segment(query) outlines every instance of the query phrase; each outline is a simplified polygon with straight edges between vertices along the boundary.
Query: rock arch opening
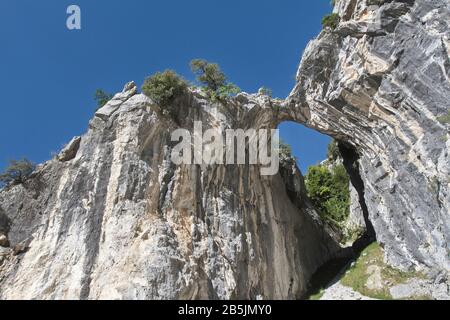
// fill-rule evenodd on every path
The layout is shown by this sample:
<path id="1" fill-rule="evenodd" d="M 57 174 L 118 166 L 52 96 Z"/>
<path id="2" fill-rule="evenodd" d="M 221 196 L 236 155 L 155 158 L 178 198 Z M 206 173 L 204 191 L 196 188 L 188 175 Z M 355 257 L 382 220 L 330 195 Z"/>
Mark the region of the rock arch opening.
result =
<path id="1" fill-rule="evenodd" d="M 342 157 L 344 165 L 349 176 L 351 184 L 357 193 L 358 202 L 360 207 L 363 220 L 364 221 L 365 231 L 352 245 L 353 251 L 359 252 L 372 242 L 376 240 L 375 230 L 369 218 L 369 213 L 365 198 L 365 187 L 359 171 L 359 167 L 358 163 L 359 157 L 354 148 L 342 142 L 338 142 L 339 153 Z"/>
<path id="2" fill-rule="evenodd" d="M 364 182 L 360 174 L 359 156 L 354 147 L 342 141 L 336 140 L 313 129 L 308 128 L 299 122 L 282 122 L 279 126 L 282 143 L 288 144 L 293 156 L 297 159 L 297 164 L 300 168 L 304 177 L 306 190 L 305 194 L 326 225 L 331 228 L 336 239 L 340 242 L 343 249 L 341 254 L 325 263 L 312 275 L 305 298 L 312 297 L 326 287 L 332 285 L 361 253 L 367 247 L 376 240 L 375 230 L 369 218 L 369 210 L 366 203 Z M 339 184 L 339 170 L 343 170 L 346 174 L 347 191 L 341 190 L 343 183 Z M 334 208 L 338 211 L 342 209 L 342 205 L 348 205 L 345 215 L 340 215 L 335 212 L 329 212 Z M 322 201 L 326 204 L 320 205 L 321 198 L 317 195 L 324 192 Z M 326 188 L 337 188 L 334 190 L 326 190 Z M 323 188 L 318 191 L 313 188 Z M 340 217 L 341 221 L 334 221 Z"/>
<path id="3" fill-rule="evenodd" d="M 297 122 L 286 121 L 279 125 L 283 153 L 287 149 L 295 159 L 305 179 L 306 194 L 321 217 L 335 232 L 338 236 L 338 240 L 344 245 L 352 247 L 355 253 L 359 252 L 376 239 L 374 229 L 370 220 L 367 206 L 365 202 L 365 187 L 359 171 L 359 155 L 353 147 L 341 141 L 332 139 L 328 136 Z"/>

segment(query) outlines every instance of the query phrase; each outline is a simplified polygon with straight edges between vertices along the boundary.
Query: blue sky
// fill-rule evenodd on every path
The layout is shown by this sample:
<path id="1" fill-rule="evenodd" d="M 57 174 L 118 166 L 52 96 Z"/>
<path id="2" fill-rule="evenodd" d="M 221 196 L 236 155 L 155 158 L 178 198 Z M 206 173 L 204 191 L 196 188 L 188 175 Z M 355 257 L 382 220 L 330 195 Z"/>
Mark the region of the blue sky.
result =
<path id="1" fill-rule="evenodd" d="M 207 0 L 94 0 L 0 0 L 0 85 L 2 96 L 0 104 L 1 123 L 0 130 L 0 169 L 4 168 L 8 160 L 25 156 L 38 163 L 49 159 L 51 152 L 57 151 L 74 136 L 84 133 L 95 109 L 93 94 L 98 87 L 110 92 L 120 91 L 126 82 L 133 80 L 140 85 L 147 75 L 168 68 L 174 69 L 188 79 L 193 78 L 188 65 L 192 58 L 202 58 L 219 63 L 231 81 L 247 92 L 256 92 L 261 85 L 271 88 L 275 97 L 287 97 L 294 84 L 295 73 L 307 42 L 317 35 L 321 28 L 320 19 L 331 11 L 330 0 L 309 1 L 305 0 L 229 0 L 225 1 Z M 281 124 L 281 137 L 292 146 L 303 172 L 310 165 L 324 159 L 329 138 L 295 124 Z M 69 31 L 66 27 L 66 9 L 71 4 L 79 5 L 82 12 L 82 30 Z"/>

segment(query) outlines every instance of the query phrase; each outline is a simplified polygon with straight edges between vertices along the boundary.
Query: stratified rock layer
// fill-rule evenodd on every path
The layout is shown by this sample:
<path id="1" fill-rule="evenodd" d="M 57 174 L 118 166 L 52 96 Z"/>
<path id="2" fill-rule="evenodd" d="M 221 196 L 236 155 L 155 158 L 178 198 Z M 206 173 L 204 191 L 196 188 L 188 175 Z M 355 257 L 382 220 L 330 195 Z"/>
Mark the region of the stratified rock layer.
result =
<path id="1" fill-rule="evenodd" d="M 307 47 L 297 74 L 297 84 L 290 96 L 288 109 L 281 114 L 280 119 L 297 121 L 334 137 L 359 154 L 359 171 L 364 183 L 364 197 L 377 238 L 385 248 L 387 262 L 403 269 L 412 267 L 448 273 L 450 269 L 450 192 L 449 125 L 440 119 L 450 111 L 450 4 L 448 0 L 384 1 L 337 0 L 335 12 L 342 18 L 336 30 L 325 30 Z"/>
<path id="2" fill-rule="evenodd" d="M 439 120 L 450 110 L 450 3 L 446 0 L 387 1 L 379 0 L 337 0 L 335 10 L 342 18 L 336 30 L 325 30 L 306 49 L 297 76 L 297 84 L 286 103 L 275 103 L 263 95 L 240 94 L 225 107 L 209 103 L 200 93 L 191 91 L 175 103 L 175 119 L 157 116 L 151 101 L 130 84 L 102 109 L 98 110 L 85 135 L 72 141 L 58 157 L 42 165 L 25 184 L 8 187 L 0 191 L 0 298 L 5 299 L 161 299 L 298 298 L 304 293 L 310 276 L 321 264 L 340 253 L 338 246 L 306 200 L 302 178 L 296 167 L 286 161 L 278 175 L 263 177 L 258 166 L 175 166 L 169 159 L 172 146 L 169 135 L 177 126 L 192 130 L 194 120 L 202 120 L 205 126 L 228 128 L 274 128 L 284 120 L 295 121 L 337 138 L 345 151 L 344 162 L 348 164 L 365 220 L 374 226 L 377 238 L 384 246 L 387 262 L 403 269 L 414 268 L 428 270 L 444 293 L 448 289 L 450 220 L 449 169 L 449 125 Z"/>

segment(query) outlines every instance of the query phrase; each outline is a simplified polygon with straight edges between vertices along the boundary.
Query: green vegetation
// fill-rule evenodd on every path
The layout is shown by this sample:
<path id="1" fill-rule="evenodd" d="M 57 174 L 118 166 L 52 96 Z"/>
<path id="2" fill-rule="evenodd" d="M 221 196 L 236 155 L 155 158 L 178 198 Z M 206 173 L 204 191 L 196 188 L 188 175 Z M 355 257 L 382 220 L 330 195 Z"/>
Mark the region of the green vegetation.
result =
<path id="1" fill-rule="evenodd" d="M 442 116 L 438 117 L 438 121 L 442 123 L 443 124 L 450 124 L 450 109 L 447 114 L 447 115 Z"/>
<path id="2" fill-rule="evenodd" d="M 159 111 L 164 115 L 176 117 L 176 110 L 173 104 L 175 100 L 187 92 L 189 83 L 173 70 L 167 70 L 163 72 L 158 72 L 147 78 L 142 86 L 142 92 L 147 96 L 152 99 L 155 104 L 159 107 Z M 240 89 L 232 83 L 228 82 L 226 77 L 217 64 L 208 62 L 204 60 L 196 59 L 191 62 L 191 69 L 197 76 L 197 81 L 201 83 L 204 87 L 202 89 L 213 102 L 217 101 L 221 102 L 225 102 L 227 98 L 240 92 Z"/>
<path id="3" fill-rule="evenodd" d="M 346 244 L 352 244 L 362 236 L 364 235 L 365 229 L 364 227 L 356 227 L 352 228 L 346 227 L 342 230 L 343 232 L 343 236 L 341 240 L 340 239 L 341 243 Z"/>
<path id="4" fill-rule="evenodd" d="M 173 102 L 187 91 L 189 83 L 185 80 L 173 70 L 167 70 L 163 72 L 158 72 L 146 79 L 142 87 L 142 92 L 154 101 L 161 109 L 162 114 L 167 115 L 174 115 Z M 225 75 L 221 70 L 218 64 L 199 59 L 191 60 L 191 70 L 197 75 L 197 81 L 203 85 L 203 90 L 213 102 L 217 101 L 224 102 L 229 97 L 240 92 L 239 88 L 228 81 Z"/>
<path id="5" fill-rule="evenodd" d="M 404 283 L 413 278 L 424 278 L 424 275 L 414 272 L 405 272 L 395 269 L 384 263 L 384 254 L 383 250 L 379 244 L 375 242 L 364 249 L 355 263 L 345 274 L 341 280 L 341 283 L 366 296 L 378 299 L 390 300 L 392 297 L 389 291 L 389 287 Z M 368 269 L 372 266 L 379 267 L 383 284 L 382 289 L 375 290 L 373 289 L 369 289 L 366 285 L 371 274 Z M 426 297 L 420 297 L 421 299 Z"/>
<path id="6" fill-rule="evenodd" d="M 344 166 L 340 160 L 342 157 L 336 140 L 334 140 L 328 145 L 327 156 L 327 161 L 323 164 L 309 167 L 308 171 L 305 177 L 305 182 L 308 196 L 311 200 L 314 206 L 323 220 L 340 231 L 342 237 L 340 241 L 343 243 L 354 242 L 363 234 L 364 230 L 360 228 L 350 229 L 346 224 L 350 211 L 350 193 L 349 189 L 350 179 Z"/>
<path id="7" fill-rule="evenodd" d="M 364 232 L 364 228 L 355 228 L 347 225 L 347 221 L 350 211 L 350 193 L 349 188 L 350 182 L 350 178 L 342 162 L 342 156 L 339 150 L 338 143 L 335 139 L 328 145 L 327 156 L 327 160 L 322 164 L 309 167 L 305 179 L 305 183 L 308 196 L 322 219 L 340 233 L 341 237 L 340 241 L 344 244 L 356 241 Z"/>
<path id="8" fill-rule="evenodd" d="M 186 81 L 174 71 L 170 70 L 167 70 L 161 73 L 159 72 L 147 78 L 142 87 L 142 92 L 154 101 L 161 109 L 162 114 L 167 115 L 173 115 L 174 110 L 172 105 L 176 98 L 180 97 L 186 91 L 188 86 Z"/>
<path id="9" fill-rule="evenodd" d="M 193 72 L 197 75 L 197 79 L 200 83 L 204 84 L 207 88 L 213 91 L 217 91 L 221 86 L 225 85 L 226 81 L 226 78 L 224 74 L 220 69 L 219 65 L 214 63 L 210 63 L 205 60 L 200 59 L 196 59 L 191 61 L 190 65 Z"/>
<path id="10" fill-rule="evenodd" d="M 235 85 L 227 81 L 225 74 L 221 70 L 218 64 L 214 63 L 206 62 L 208 61 L 200 59 L 196 59 L 191 61 L 190 65 L 192 70 L 197 76 L 197 81 L 204 85 L 203 89 L 212 101 L 217 101 L 224 102 L 227 98 L 240 92 L 241 90 Z"/>
<path id="11" fill-rule="evenodd" d="M 346 220 L 349 214 L 350 195 L 349 192 L 349 178 L 343 165 L 339 164 L 330 169 L 322 165 L 310 166 L 305 177 L 305 182 L 308 195 L 319 214 L 324 220 L 338 227 Z"/>
<path id="12" fill-rule="evenodd" d="M 340 22 L 340 16 L 336 13 L 332 13 L 332 14 L 325 16 L 322 20 L 322 24 L 323 28 L 329 28 L 333 30 L 336 29 L 336 28 Z"/>
<path id="13" fill-rule="evenodd" d="M 328 160 L 333 161 L 334 161 L 341 157 L 339 150 L 337 141 L 333 139 L 331 143 L 328 145 L 327 152 L 327 156 Z"/>
<path id="14" fill-rule="evenodd" d="M 279 155 L 281 159 L 295 159 L 295 158 L 292 154 L 292 149 L 290 145 L 285 142 L 281 140 L 280 139 L 279 146 Z"/>
<path id="15" fill-rule="evenodd" d="M 271 89 L 266 87 L 261 87 L 259 91 L 260 94 L 265 95 L 269 97 L 272 97 L 272 93 L 273 94 Z"/>
<path id="16" fill-rule="evenodd" d="M 113 98 L 113 95 L 105 92 L 101 89 L 97 89 L 94 95 L 94 99 L 96 100 L 97 104 L 97 110 L 104 106 L 109 101 Z"/>
<path id="17" fill-rule="evenodd" d="M 31 175 L 35 168 L 35 165 L 29 160 L 25 158 L 21 160 L 12 160 L 9 165 L 1 175 L 0 173 L 0 184 L 10 184 L 8 183 L 20 184 L 26 181 L 27 178 Z"/>

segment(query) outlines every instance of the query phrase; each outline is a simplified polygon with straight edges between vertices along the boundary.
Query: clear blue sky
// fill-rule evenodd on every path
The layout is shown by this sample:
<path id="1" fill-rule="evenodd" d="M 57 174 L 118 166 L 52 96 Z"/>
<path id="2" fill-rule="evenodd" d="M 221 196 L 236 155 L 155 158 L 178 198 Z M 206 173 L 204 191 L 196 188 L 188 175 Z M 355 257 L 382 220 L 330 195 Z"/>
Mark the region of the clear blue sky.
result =
<path id="1" fill-rule="evenodd" d="M 174 69 L 189 79 L 193 79 L 187 63 L 194 58 L 202 58 L 219 63 L 231 81 L 247 92 L 254 92 L 263 85 L 271 88 L 275 96 L 286 97 L 294 85 L 294 77 L 302 53 L 308 41 L 317 35 L 321 28 L 320 19 L 331 11 L 330 0 L 244 0 L 126 0 L 0 0 L 0 86 L 1 90 L 0 169 L 4 168 L 8 160 L 25 156 L 37 163 L 43 162 L 74 136 L 84 133 L 96 107 L 92 97 L 97 87 L 112 92 L 120 91 L 126 82 L 133 80 L 140 84 L 147 75 L 168 68 Z M 329 138 L 315 133 L 296 124 L 282 124 L 281 137 L 292 145 L 302 170 L 324 158 Z M 66 9 L 71 4 L 80 5 L 82 12 L 82 31 L 69 31 L 66 27 Z"/>

